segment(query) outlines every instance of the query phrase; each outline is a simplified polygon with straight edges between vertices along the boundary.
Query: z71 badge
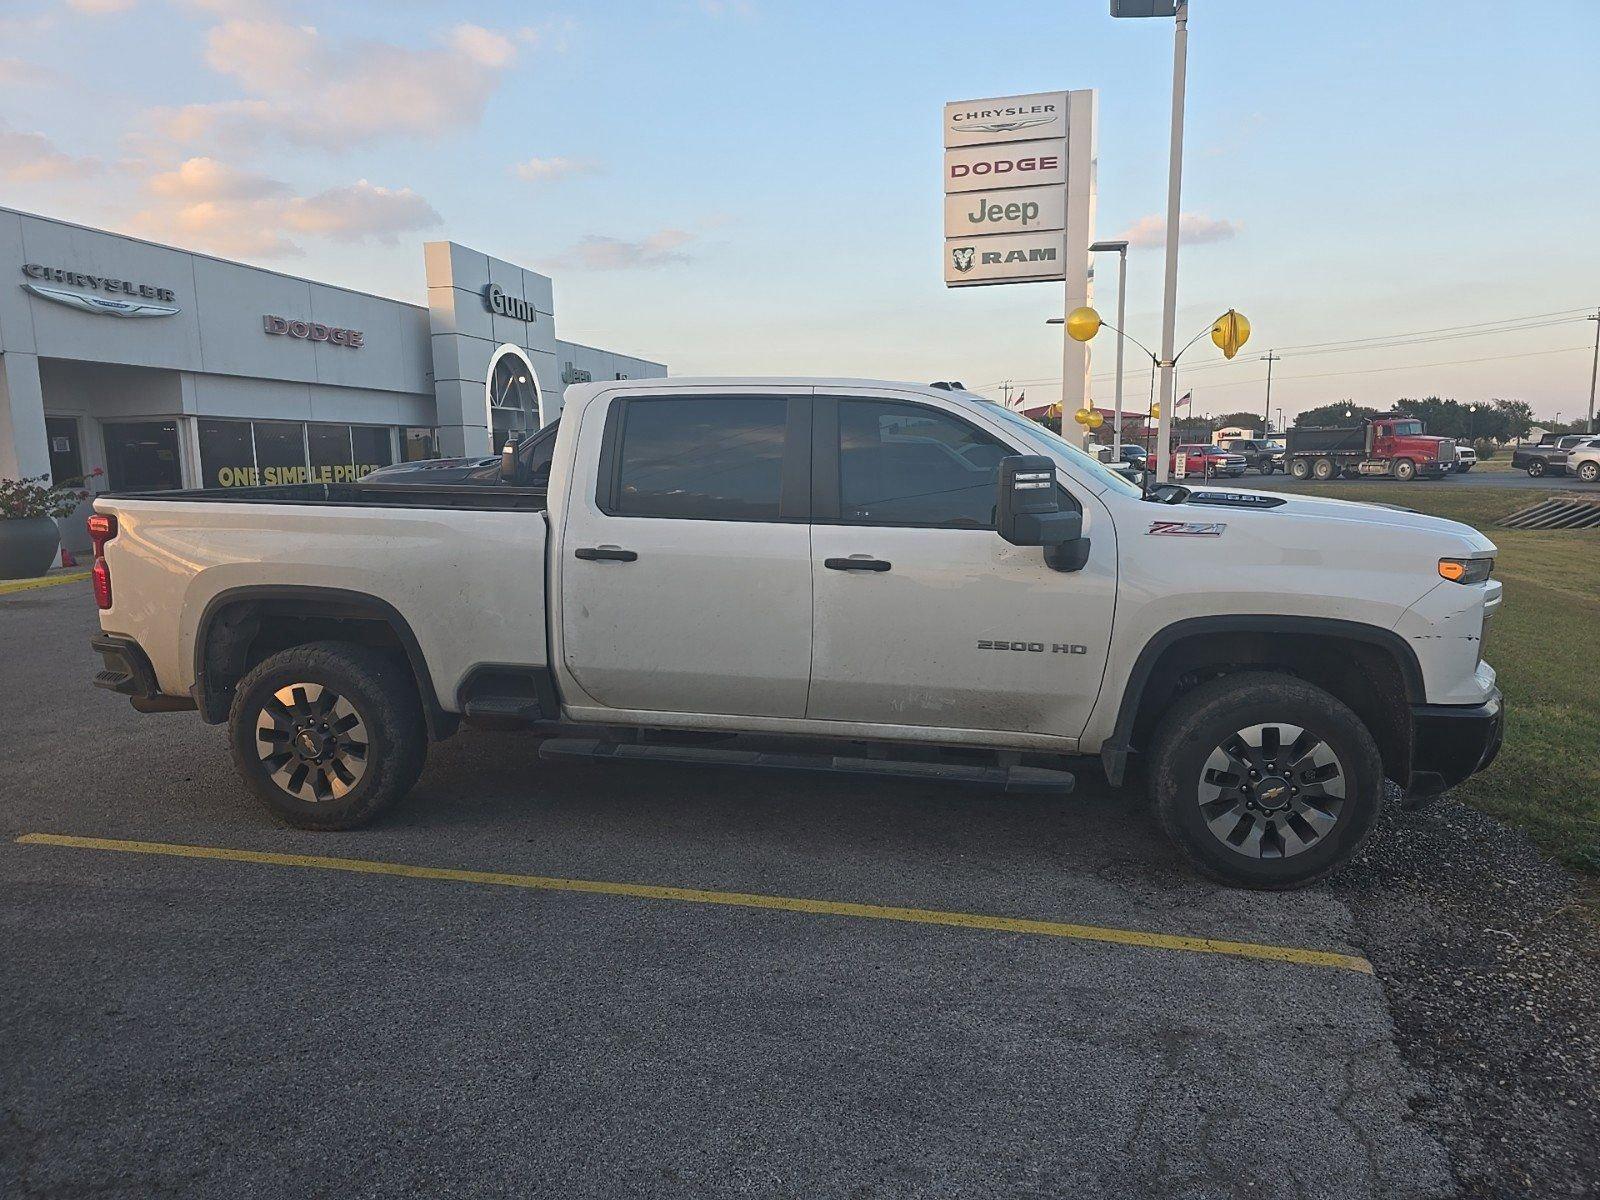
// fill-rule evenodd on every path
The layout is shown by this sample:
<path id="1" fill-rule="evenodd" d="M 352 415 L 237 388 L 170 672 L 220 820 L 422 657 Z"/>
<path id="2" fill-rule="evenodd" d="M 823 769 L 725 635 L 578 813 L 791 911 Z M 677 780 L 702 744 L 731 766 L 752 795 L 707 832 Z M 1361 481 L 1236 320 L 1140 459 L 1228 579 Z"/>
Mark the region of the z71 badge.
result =
<path id="1" fill-rule="evenodd" d="M 1200 522 L 1155 521 L 1151 523 L 1147 535 L 1202 537 L 1220 537 L 1226 527 L 1226 523 Z"/>

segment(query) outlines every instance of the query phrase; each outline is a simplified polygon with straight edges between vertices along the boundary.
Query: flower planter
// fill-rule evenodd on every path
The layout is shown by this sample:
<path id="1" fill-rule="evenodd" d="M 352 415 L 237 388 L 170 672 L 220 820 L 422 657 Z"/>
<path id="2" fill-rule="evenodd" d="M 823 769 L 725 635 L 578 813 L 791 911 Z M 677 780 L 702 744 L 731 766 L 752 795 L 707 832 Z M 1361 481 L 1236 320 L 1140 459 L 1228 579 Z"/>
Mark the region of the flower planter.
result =
<path id="1" fill-rule="evenodd" d="M 44 575 L 54 563 L 59 540 L 59 532 L 55 522 L 49 515 L 14 519 L 0 519 L 0 579 L 32 578 Z"/>

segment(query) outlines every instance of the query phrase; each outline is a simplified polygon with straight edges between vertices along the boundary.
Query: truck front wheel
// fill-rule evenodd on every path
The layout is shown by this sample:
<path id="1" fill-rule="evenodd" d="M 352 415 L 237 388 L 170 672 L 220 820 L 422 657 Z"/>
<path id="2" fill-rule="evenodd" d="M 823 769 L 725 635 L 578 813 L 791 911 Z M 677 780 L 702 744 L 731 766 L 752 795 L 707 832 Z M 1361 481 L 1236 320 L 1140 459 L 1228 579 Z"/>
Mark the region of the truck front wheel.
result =
<path id="1" fill-rule="evenodd" d="M 426 730 L 419 697 L 407 670 L 375 649 L 339 642 L 319 642 L 292 647 L 270 657 L 253 669 L 238 686 L 230 715 L 230 738 L 235 766 L 249 788 L 279 821 L 298 828 L 327 831 L 360 827 L 407 793 L 420 773 L 426 756 Z"/>
<path id="2" fill-rule="evenodd" d="M 1418 470 L 1416 463 L 1409 459 L 1401 458 L 1394 463 L 1393 470 L 1395 478 L 1401 481 L 1411 481 L 1416 477 Z"/>
<path id="3" fill-rule="evenodd" d="M 1183 696 L 1164 717 L 1152 746 L 1148 777 L 1152 805 L 1164 830 L 1189 861 L 1204 874 L 1233 885 L 1268 890 L 1300 887 L 1336 871 L 1356 853 L 1370 833 L 1382 802 L 1382 764 L 1376 744 L 1362 721 L 1334 695 L 1292 676 L 1251 671 L 1211 680 Z"/>

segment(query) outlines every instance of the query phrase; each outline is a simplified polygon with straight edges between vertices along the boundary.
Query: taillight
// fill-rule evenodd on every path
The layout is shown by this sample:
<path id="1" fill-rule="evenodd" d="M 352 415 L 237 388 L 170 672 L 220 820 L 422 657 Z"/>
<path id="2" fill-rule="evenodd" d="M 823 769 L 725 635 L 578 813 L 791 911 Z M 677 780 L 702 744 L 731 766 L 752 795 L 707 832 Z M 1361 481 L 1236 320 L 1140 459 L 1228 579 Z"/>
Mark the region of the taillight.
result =
<path id="1" fill-rule="evenodd" d="M 103 554 L 105 543 L 114 538 L 117 533 L 117 522 L 114 515 L 96 513 L 87 517 L 86 526 L 93 545 L 93 552 L 97 557 Z"/>
<path id="2" fill-rule="evenodd" d="M 109 567 L 103 555 L 106 543 L 117 535 L 117 522 L 114 515 L 95 513 L 88 517 L 86 526 L 91 539 L 95 556 L 91 572 L 93 588 L 97 607 L 103 611 L 112 607 L 112 594 Z"/>
<path id="3" fill-rule="evenodd" d="M 103 557 L 97 557 L 94 561 L 91 573 L 94 593 L 97 607 L 102 610 L 110 609 L 112 604 L 111 582 L 108 564 Z"/>

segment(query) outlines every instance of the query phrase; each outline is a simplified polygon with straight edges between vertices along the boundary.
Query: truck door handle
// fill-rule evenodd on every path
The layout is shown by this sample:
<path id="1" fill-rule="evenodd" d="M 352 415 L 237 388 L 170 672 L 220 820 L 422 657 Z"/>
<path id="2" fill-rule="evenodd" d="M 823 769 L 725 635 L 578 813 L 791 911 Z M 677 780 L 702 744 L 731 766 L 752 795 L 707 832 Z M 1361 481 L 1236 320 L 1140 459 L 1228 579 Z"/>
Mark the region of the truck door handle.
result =
<path id="1" fill-rule="evenodd" d="M 867 558 L 850 558 L 836 557 L 825 559 L 824 566 L 829 569 L 844 571 L 888 572 L 892 565 L 889 561 Z"/>
<path id="2" fill-rule="evenodd" d="M 580 560 L 591 561 L 609 561 L 632 562 L 637 560 L 638 554 L 634 551 L 610 547 L 583 547 L 575 550 L 575 557 Z"/>

